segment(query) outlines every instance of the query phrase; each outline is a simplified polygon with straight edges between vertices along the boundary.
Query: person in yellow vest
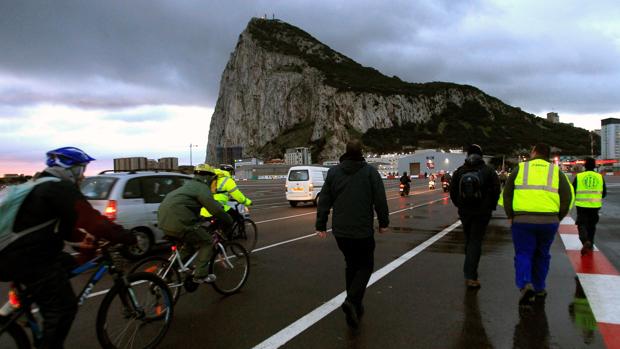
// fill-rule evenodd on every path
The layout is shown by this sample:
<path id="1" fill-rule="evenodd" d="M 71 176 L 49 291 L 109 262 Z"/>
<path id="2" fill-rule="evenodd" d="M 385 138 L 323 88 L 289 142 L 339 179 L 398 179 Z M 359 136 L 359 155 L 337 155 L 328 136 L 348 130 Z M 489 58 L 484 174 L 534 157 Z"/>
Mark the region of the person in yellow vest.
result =
<path id="1" fill-rule="evenodd" d="M 507 216 L 511 223 L 511 229 L 515 254 L 514 260 L 516 285 L 521 291 L 518 305 L 531 305 L 536 298 L 543 300 L 547 294 L 545 281 L 548 273 L 551 257 L 549 252 L 561 219 L 569 213 L 574 201 L 573 187 L 565 174 L 561 172 L 559 166 L 549 162 L 550 147 L 542 142 L 534 146 L 530 155 L 532 160 L 520 163 L 511 174 L 498 203 L 503 206 Z"/>
<path id="2" fill-rule="evenodd" d="M 226 212 L 237 222 L 242 222 L 243 218 L 237 211 L 228 205 L 229 195 L 236 201 L 246 206 L 251 206 L 253 201 L 248 198 L 238 189 L 237 185 L 232 176 L 234 173 L 234 167 L 224 164 L 226 165 L 220 165 L 219 171 L 216 168 L 217 180 L 213 186 L 212 185 L 213 198 L 221 204 Z M 212 215 L 204 208 L 201 209 L 201 216 L 209 217 Z"/>
<path id="3" fill-rule="evenodd" d="M 575 205 L 577 208 L 577 216 L 576 225 L 578 226 L 579 238 L 583 245 L 581 252 L 582 255 L 586 255 L 592 251 L 596 226 L 599 220 L 599 211 L 602 206 L 602 200 L 606 195 L 606 187 L 604 179 L 602 175 L 594 171 L 595 167 L 595 160 L 590 157 L 586 157 L 584 166 L 585 171 L 578 174 L 573 181 L 573 185 L 576 194 Z"/>

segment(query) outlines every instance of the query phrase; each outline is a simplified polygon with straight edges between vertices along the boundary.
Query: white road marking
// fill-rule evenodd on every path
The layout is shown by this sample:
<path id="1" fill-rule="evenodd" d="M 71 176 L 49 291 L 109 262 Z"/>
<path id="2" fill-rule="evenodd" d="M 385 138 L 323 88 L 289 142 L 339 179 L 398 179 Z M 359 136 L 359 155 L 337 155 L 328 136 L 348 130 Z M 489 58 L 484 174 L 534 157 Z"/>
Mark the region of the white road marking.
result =
<path id="1" fill-rule="evenodd" d="M 579 239 L 579 236 L 575 234 L 559 234 L 561 238 L 566 250 L 570 250 L 574 251 L 578 250 L 580 251 L 583 246 L 583 245 Z M 593 244 L 594 250 L 595 251 L 599 251 L 599 249 L 594 245 Z"/>
<path id="2" fill-rule="evenodd" d="M 579 279 L 586 295 L 591 308 L 597 322 L 616 324 L 620 324 L 620 296 L 617 291 L 620 290 L 620 276 L 614 275 L 588 274 L 578 273 Z"/>
<path id="3" fill-rule="evenodd" d="M 346 290 L 296 321 L 256 346 L 253 349 L 269 349 L 278 348 L 286 343 L 328 315 L 339 307 L 346 297 Z M 415 256 L 453 230 L 461 224 L 459 220 L 451 225 L 390 263 L 382 268 L 373 273 L 367 286 L 367 288 Z"/>

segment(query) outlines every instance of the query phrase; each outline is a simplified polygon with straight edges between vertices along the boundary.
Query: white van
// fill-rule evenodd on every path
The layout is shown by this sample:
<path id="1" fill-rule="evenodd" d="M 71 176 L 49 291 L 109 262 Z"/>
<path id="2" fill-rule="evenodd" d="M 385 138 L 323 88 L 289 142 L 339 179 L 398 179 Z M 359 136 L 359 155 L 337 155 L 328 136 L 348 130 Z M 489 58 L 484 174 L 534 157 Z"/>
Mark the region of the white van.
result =
<path id="1" fill-rule="evenodd" d="M 312 166 L 294 166 L 289 169 L 286 182 L 286 198 L 292 207 L 296 207 L 299 202 L 311 202 L 316 206 L 318 202 L 321 190 L 329 169 L 328 167 Z"/>

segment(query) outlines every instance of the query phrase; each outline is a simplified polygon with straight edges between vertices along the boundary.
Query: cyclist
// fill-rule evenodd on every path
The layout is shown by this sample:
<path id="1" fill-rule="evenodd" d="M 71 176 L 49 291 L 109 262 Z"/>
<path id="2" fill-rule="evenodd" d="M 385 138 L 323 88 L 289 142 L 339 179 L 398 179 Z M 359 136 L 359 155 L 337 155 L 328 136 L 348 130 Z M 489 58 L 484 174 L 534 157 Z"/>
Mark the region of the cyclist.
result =
<path id="1" fill-rule="evenodd" d="M 248 198 L 238 189 L 237 185 L 232 176 L 234 175 L 234 167 L 227 164 L 220 165 L 220 169 L 215 171 L 217 175 L 216 189 L 213 198 L 221 204 L 226 212 L 232 217 L 234 221 L 241 222 L 243 221 L 243 217 L 234 209 L 229 206 L 228 207 L 229 195 L 238 202 L 246 206 L 251 206 L 252 201 Z M 209 217 L 211 212 L 204 208 L 200 211 L 202 216 Z"/>
<path id="2" fill-rule="evenodd" d="M 169 236 L 180 239 L 184 242 L 183 247 L 180 251 L 183 261 L 197 250 L 199 251 L 196 261 L 196 267 L 194 274 L 193 281 L 197 283 L 211 282 L 215 281 L 215 275 L 208 273 L 208 263 L 212 253 L 211 245 L 212 241 L 211 234 L 203 224 L 200 215 L 201 208 L 205 207 L 223 224 L 226 229 L 230 227 L 233 222 L 230 216 L 226 214 L 221 205 L 212 196 L 211 187 L 215 182 L 217 176 L 213 167 L 207 164 L 200 164 L 195 167 L 193 180 L 188 181 L 182 186 L 167 194 L 160 205 L 158 212 L 158 223 L 161 229 Z"/>
<path id="3" fill-rule="evenodd" d="M 38 307 L 44 320 L 41 348 L 62 348 L 77 311 L 77 300 L 69 280 L 68 270 L 78 265 L 71 255 L 63 251 L 64 240 L 79 241 L 84 235 L 77 230 L 82 229 L 95 236 L 103 238 L 113 243 L 136 244 L 136 237 L 121 226 L 113 223 L 94 209 L 80 191 L 78 186 L 83 177 L 87 164 L 95 159 L 78 148 L 64 147 L 47 152 L 46 169 L 35 178 L 54 177 L 58 179 L 39 183 L 28 194 L 17 211 L 12 231 L 18 234 L 38 226 L 33 232 L 25 233 L 0 251 L 0 280 L 17 282 L 23 284 Z"/>

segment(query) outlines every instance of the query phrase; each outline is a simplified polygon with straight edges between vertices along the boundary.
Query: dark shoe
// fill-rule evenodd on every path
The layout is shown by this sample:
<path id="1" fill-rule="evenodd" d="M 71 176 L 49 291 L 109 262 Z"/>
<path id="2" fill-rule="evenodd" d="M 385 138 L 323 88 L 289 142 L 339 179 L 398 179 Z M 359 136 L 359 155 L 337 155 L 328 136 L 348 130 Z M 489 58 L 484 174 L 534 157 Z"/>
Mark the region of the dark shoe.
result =
<path id="1" fill-rule="evenodd" d="M 535 294 L 535 301 L 539 303 L 544 303 L 548 294 L 546 290 L 542 290 L 540 291 L 536 291 Z"/>
<path id="2" fill-rule="evenodd" d="M 584 256 L 592 252 L 593 248 L 592 247 L 592 243 L 589 241 L 587 241 L 583 243 L 583 246 L 581 250 L 581 255 Z"/>
<path id="3" fill-rule="evenodd" d="M 533 288 L 532 284 L 527 283 L 525 287 L 521 289 L 521 294 L 519 300 L 519 305 L 522 306 L 528 306 L 532 304 L 535 299 L 536 294 Z"/>
<path id="4" fill-rule="evenodd" d="M 480 282 L 478 280 L 470 279 L 466 279 L 466 286 L 471 289 L 479 289 L 481 286 Z"/>
<path id="5" fill-rule="evenodd" d="M 357 312 L 354 305 L 350 302 L 346 300 L 345 301 L 341 307 L 346 316 L 346 321 L 348 325 L 349 326 L 355 329 L 357 329 L 359 325 L 359 318 Z"/>

